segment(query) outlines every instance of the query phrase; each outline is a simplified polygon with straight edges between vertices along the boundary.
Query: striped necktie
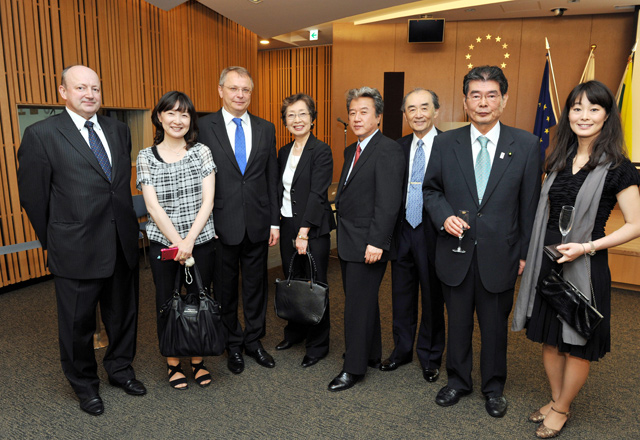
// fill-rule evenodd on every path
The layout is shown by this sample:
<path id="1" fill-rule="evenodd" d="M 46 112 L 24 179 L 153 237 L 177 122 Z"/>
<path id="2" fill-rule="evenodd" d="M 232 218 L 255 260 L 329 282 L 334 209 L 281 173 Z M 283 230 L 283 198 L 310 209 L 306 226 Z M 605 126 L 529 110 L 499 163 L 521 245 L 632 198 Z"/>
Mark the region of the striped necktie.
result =
<path id="1" fill-rule="evenodd" d="M 98 160 L 101 167 L 105 173 L 109 181 L 111 181 L 112 173 L 112 167 L 108 157 L 105 149 L 100 139 L 96 133 L 93 127 L 94 123 L 90 121 L 86 121 L 84 125 L 87 128 L 89 136 L 89 144 L 90 148 Z"/>

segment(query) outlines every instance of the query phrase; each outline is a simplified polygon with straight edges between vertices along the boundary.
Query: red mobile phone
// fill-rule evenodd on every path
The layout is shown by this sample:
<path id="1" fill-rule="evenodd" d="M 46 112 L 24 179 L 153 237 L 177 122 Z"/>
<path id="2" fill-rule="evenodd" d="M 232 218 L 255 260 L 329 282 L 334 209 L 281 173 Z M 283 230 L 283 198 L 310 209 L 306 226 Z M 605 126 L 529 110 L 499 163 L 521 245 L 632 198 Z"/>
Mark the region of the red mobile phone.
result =
<path id="1" fill-rule="evenodd" d="M 161 261 L 174 260 L 178 252 L 178 248 L 176 247 L 172 247 L 174 248 L 165 248 L 161 249 Z"/>

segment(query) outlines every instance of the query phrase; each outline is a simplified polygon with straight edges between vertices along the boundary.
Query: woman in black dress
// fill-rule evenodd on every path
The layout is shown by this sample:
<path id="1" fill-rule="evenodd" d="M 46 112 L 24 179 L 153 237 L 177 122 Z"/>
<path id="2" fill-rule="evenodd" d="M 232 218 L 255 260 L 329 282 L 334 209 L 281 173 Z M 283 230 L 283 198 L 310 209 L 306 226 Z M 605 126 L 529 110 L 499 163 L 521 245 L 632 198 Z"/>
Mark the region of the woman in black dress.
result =
<path id="1" fill-rule="evenodd" d="M 513 330 L 526 329 L 527 338 L 542 343 L 542 358 L 551 389 L 551 400 L 530 415 L 529 420 L 540 424 L 535 434 L 541 438 L 557 437 L 571 415 L 570 406 L 587 379 L 591 361 L 597 361 L 610 351 L 610 317 L 611 277 L 608 265 L 607 249 L 627 242 L 640 236 L 640 198 L 638 187 L 640 180 L 638 172 L 626 156 L 622 128 L 614 96 L 605 85 L 597 81 L 589 81 L 575 87 L 568 97 L 557 128 L 556 145 L 546 162 L 545 170 L 547 175 L 542 191 L 514 316 Z M 558 319 L 557 314 L 536 292 L 535 285 L 552 270 L 563 271 L 563 276 L 574 284 L 591 299 L 604 318 L 591 337 L 587 340 L 578 335 L 572 328 Z M 542 246 L 560 242 L 559 217 L 563 205 L 575 206 L 575 221 L 565 243 L 557 247 L 563 256 L 554 262 L 542 254 Z M 613 233 L 605 236 L 605 225 L 617 201 L 626 223 Z"/>
<path id="2" fill-rule="evenodd" d="M 295 139 L 279 150 L 278 159 L 280 177 L 278 190 L 281 212 L 280 232 L 281 236 L 280 247 L 284 275 L 288 278 L 290 261 L 295 252 L 304 256 L 308 248 L 316 262 L 318 281 L 327 283 L 327 270 L 330 246 L 330 231 L 335 228 L 335 221 L 328 199 L 328 188 L 331 182 L 333 173 L 333 164 L 331 148 L 325 143 L 317 139 L 311 132 L 316 115 L 315 103 L 311 97 L 305 94 L 295 94 L 284 99 L 281 110 L 281 116 L 284 124 Z M 318 325 L 310 326 L 289 321 L 284 330 L 284 340 L 276 346 L 276 350 L 284 350 L 306 339 L 306 354 L 300 364 L 304 367 L 312 366 L 327 355 L 329 348 L 329 334 L 330 330 L 329 305 Z M 308 267 L 307 257 L 296 259 L 295 274 Z"/>

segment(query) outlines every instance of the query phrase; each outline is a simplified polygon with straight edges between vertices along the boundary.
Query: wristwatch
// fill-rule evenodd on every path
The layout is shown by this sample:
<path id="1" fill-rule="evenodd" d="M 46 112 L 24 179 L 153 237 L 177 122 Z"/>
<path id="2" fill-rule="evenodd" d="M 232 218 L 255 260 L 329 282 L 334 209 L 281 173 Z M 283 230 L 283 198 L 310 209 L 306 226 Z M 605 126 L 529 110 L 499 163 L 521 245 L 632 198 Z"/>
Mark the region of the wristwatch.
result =
<path id="1" fill-rule="evenodd" d="M 589 244 L 591 249 L 588 253 L 590 256 L 594 256 L 596 253 L 596 249 L 594 244 L 593 241 L 589 241 L 588 244 Z"/>

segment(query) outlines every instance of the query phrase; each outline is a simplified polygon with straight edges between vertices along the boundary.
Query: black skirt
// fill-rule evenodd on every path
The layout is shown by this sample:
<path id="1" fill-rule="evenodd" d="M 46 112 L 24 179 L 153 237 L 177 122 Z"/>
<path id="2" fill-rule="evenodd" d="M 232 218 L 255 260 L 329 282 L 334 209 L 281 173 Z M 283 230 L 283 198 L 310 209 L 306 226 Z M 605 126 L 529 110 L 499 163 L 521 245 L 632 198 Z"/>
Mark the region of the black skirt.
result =
<path id="1" fill-rule="evenodd" d="M 562 324 L 556 313 L 538 293 L 536 293 L 532 315 L 526 323 L 526 335 L 530 340 L 557 347 L 560 352 L 568 353 L 573 356 L 591 361 L 597 361 L 610 351 L 611 285 L 611 276 L 608 264 L 608 254 L 606 249 L 597 252 L 595 256 L 589 257 L 591 261 L 591 276 L 596 304 L 599 312 L 603 315 L 603 319 L 592 336 L 584 346 L 568 344 L 562 341 Z M 552 269 L 560 270 L 561 266 L 543 255 L 540 274 L 538 281 L 548 275 Z M 553 244 L 560 242 L 562 237 L 558 230 L 547 229 L 545 239 L 545 245 Z"/>

